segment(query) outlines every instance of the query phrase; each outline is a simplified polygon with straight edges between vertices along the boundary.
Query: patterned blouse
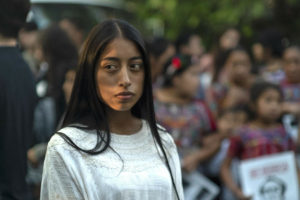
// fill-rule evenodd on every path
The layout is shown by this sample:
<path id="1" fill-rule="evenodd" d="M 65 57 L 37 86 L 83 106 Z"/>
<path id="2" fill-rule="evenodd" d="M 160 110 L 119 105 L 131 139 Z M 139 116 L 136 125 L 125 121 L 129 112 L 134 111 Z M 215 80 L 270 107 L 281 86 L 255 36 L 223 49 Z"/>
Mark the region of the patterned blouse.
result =
<path id="1" fill-rule="evenodd" d="M 258 128 L 252 128 L 248 126 L 245 126 L 240 129 L 236 135 L 230 138 L 230 144 L 228 152 L 228 156 L 238 158 L 242 160 L 259 157 L 265 155 L 273 154 L 286 151 L 292 150 L 296 149 L 291 138 L 286 132 L 282 125 L 281 126 L 267 130 Z"/>
<path id="2" fill-rule="evenodd" d="M 283 92 L 284 98 L 285 101 L 290 102 L 300 102 L 300 83 L 296 84 L 292 84 L 287 82 L 287 80 L 285 80 L 281 82 L 280 85 Z"/>
<path id="3" fill-rule="evenodd" d="M 180 155 L 183 156 L 199 146 L 201 143 L 203 135 L 210 132 L 215 130 L 216 128 L 215 122 L 209 109 L 206 104 L 201 101 L 196 100 L 188 104 L 183 105 L 168 103 L 161 102 L 155 99 L 155 107 L 156 117 L 159 124 L 166 128 L 168 132 L 172 135 L 177 146 Z"/>

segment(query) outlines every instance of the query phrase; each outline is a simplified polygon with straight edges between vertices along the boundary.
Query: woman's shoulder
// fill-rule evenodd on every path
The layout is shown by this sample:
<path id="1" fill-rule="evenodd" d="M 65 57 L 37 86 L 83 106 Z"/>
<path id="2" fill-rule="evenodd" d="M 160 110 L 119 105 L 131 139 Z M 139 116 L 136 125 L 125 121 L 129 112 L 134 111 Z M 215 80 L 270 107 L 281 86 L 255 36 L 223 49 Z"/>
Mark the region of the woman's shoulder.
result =
<path id="1" fill-rule="evenodd" d="M 164 127 L 157 123 L 157 128 L 162 141 L 164 145 L 168 148 L 175 148 L 173 147 L 177 148 L 176 147 L 175 143 L 171 135 L 170 134 Z"/>
<path id="2" fill-rule="evenodd" d="M 70 140 L 80 147 L 84 147 L 84 148 L 88 145 L 86 144 L 93 143 L 94 145 L 94 140 L 93 136 L 97 136 L 96 135 L 91 133 L 93 131 L 89 130 L 86 130 L 79 127 L 75 127 L 69 126 L 61 129 L 56 132 L 51 138 L 48 144 L 48 149 L 55 148 L 63 148 L 65 149 L 72 148 L 70 144 L 66 140 Z"/>

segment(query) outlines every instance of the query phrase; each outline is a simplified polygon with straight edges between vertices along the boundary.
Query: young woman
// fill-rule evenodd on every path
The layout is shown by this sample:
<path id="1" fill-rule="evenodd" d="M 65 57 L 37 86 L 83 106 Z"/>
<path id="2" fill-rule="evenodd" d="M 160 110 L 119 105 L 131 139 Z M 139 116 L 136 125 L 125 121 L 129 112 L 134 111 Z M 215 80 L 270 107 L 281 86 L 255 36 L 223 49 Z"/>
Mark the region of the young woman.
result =
<path id="1" fill-rule="evenodd" d="M 214 78 L 215 82 L 210 89 L 208 93 L 207 101 L 210 102 L 210 106 L 217 116 L 222 110 L 237 106 L 244 105 L 248 103 L 249 99 L 249 90 L 255 79 L 255 78 L 251 73 L 251 62 L 250 57 L 246 50 L 241 47 L 237 47 L 228 50 L 224 56 L 223 65 L 216 69 Z"/>
<path id="2" fill-rule="evenodd" d="M 180 165 L 176 147 L 170 135 L 156 124 L 152 98 L 151 79 L 148 60 L 142 38 L 139 32 L 129 24 L 120 20 L 107 20 L 93 29 L 85 42 L 81 55 L 72 93 L 63 123 L 63 129 L 53 136 L 49 142 L 45 161 L 41 193 L 41 199 L 103 199 L 107 200 L 130 199 L 183 199 Z"/>

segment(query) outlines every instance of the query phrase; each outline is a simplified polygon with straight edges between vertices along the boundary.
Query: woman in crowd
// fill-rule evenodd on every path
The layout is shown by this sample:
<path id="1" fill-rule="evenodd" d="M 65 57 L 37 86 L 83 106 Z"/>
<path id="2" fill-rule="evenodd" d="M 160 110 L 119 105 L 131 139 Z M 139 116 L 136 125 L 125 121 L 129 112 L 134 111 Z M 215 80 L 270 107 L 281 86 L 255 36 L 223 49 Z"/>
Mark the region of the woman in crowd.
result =
<path id="1" fill-rule="evenodd" d="M 141 35 L 136 29 L 126 22 L 119 20 L 108 20 L 93 28 L 84 44 L 72 93 L 63 123 L 63 128 L 54 135 L 49 142 L 45 161 L 41 193 L 41 199 L 104 199 L 108 200 L 135 199 L 159 199 L 164 200 L 183 199 L 180 165 L 176 147 L 170 135 L 162 128 L 156 124 L 152 98 L 151 77 L 147 55 Z"/>
<path id="2" fill-rule="evenodd" d="M 246 105 L 249 100 L 249 90 L 255 78 L 250 72 L 251 70 L 251 62 L 250 57 L 246 50 L 240 47 L 236 47 L 236 48 L 228 50 L 224 59 L 223 67 L 221 69 L 217 68 L 215 72 L 215 81 L 211 87 L 207 98 L 215 114 L 218 115 L 218 112 L 231 107 L 242 105 Z"/>

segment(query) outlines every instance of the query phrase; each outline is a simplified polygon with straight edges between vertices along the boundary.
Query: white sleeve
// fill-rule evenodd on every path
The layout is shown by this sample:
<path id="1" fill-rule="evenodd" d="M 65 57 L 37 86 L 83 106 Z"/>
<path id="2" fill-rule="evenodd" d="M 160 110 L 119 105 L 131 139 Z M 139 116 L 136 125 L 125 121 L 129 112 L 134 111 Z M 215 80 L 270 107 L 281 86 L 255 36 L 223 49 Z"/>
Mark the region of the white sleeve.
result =
<path id="1" fill-rule="evenodd" d="M 71 200 L 69 199 L 79 200 L 83 199 L 82 195 L 74 177 L 67 162 L 64 159 L 65 156 L 70 156 L 67 154 L 64 155 L 62 149 L 57 150 L 55 146 L 48 145 L 47 151 L 44 163 L 44 167 L 43 172 L 41 188 L 40 200 Z"/>

